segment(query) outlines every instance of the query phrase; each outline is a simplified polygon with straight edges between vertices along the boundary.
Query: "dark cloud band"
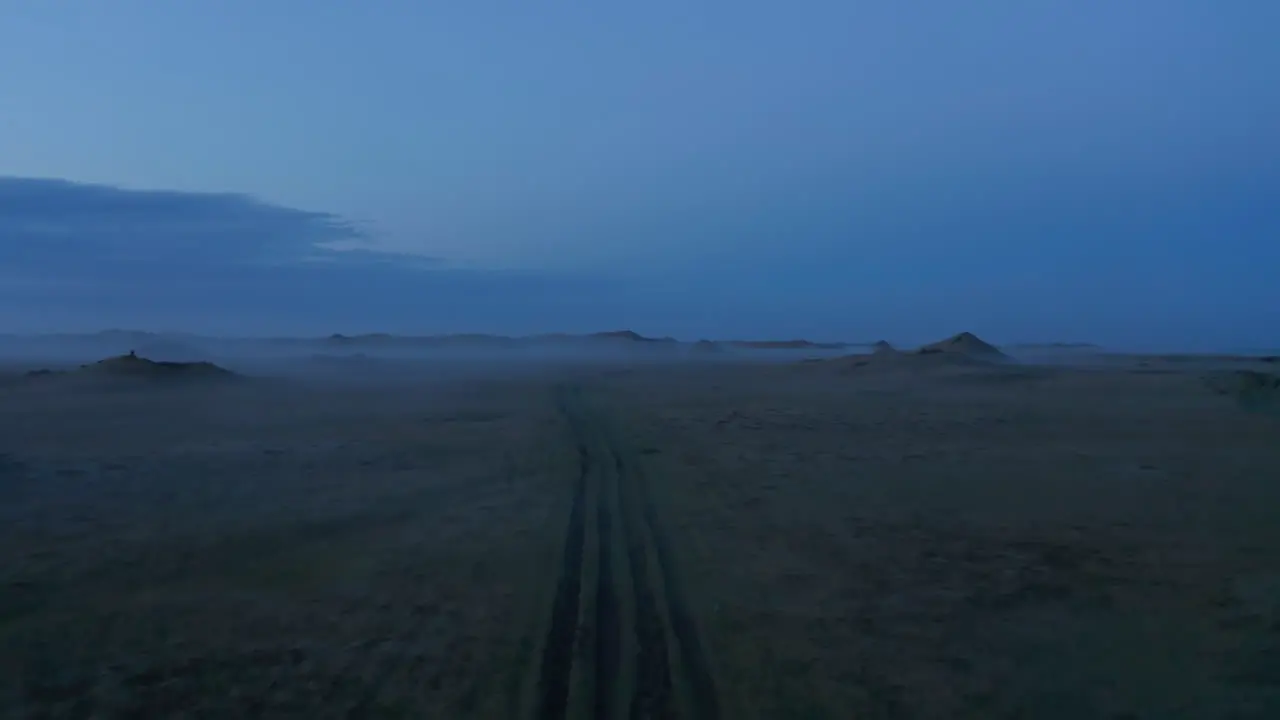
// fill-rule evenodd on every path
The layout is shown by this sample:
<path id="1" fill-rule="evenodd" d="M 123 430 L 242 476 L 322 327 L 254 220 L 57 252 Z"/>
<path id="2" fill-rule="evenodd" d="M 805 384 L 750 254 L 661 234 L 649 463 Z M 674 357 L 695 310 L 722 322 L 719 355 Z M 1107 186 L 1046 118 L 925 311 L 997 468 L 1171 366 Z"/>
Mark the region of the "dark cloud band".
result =
<path id="1" fill-rule="evenodd" d="M 77 266 L 160 261 L 204 266 L 299 261 L 319 256 L 341 258 L 345 253 L 325 246 L 340 242 L 348 245 L 368 240 L 366 232 L 335 214 L 300 210 L 267 203 L 246 195 L 133 190 L 47 179 L 0 178 L 0 260 L 7 268 L 44 272 L 73 269 Z M 364 251 L 350 257 L 368 261 L 374 253 Z"/>

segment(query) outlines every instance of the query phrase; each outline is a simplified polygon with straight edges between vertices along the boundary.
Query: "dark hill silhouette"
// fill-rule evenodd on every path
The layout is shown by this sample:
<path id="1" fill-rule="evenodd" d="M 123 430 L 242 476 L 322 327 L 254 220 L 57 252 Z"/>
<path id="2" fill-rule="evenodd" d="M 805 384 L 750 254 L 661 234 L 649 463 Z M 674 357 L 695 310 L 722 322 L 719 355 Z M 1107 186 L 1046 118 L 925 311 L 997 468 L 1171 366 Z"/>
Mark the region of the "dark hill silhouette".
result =
<path id="1" fill-rule="evenodd" d="M 872 352 L 846 356 L 823 362 L 840 368 L 844 371 L 859 371 L 870 370 L 895 372 L 899 371 L 920 372 L 961 368 L 982 368 L 1000 365 L 1006 357 L 1001 351 L 970 333 L 965 332 L 944 340 L 924 346 L 913 352 L 900 352 L 887 342 L 879 341 L 872 345 Z"/>
<path id="2" fill-rule="evenodd" d="M 744 340 L 728 341 L 724 344 L 736 347 L 759 349 L 775 349 L 779 350 L 800 349 L 821 349 L 828 350 L 846 347 L 845 343 L 823 343 L 800 339 L 790 340 Z"/>
<path id="3" fill-rule="evenodd" d="M 641 335 L 631 330 L 623 330 L 593 333 L 587 337 L 595 339 L 650 343 L 675 343 L 675 339 L 668 337 L 654 338 Z"/>
<path id="4" fill-rule="evenodd" d="M 1002 359 L 1007 357 L 1003 352 L 969 332 L 963 332 L 949 338 L 923 346 L 916 353 L 921 354 L 937 354 L 941 353 L 966 356 L 970 358 L 992 360 Z"/>
<path id="5" fill-rule="evenodd" d="M 130 378 L 146 380 L 191 380 L 228 379 L 236 377 L 235 373 L 209 362 L 157 362 L 139 356 L 133 352 L 124 355 L 107 358 L 97 362 L 81 366 L 77 373 L 105 377 Z"/>

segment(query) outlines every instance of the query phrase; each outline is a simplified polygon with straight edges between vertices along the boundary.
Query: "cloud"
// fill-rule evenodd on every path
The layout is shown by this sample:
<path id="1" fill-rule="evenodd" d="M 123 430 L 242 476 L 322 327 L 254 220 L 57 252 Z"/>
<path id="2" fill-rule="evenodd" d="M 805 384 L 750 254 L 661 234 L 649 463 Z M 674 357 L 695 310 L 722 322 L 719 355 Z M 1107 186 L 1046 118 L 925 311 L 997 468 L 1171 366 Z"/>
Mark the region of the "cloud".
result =
<path id="1" fill-rule="evenodd" d="M 317 258 L 366 262 L 397 260 L 394 256 L 371 250 L 369 233 L 337 215 L 278 206 L 241 194 L 132 190 L 51 179 L 0 177 L 0 263 L 10 270 L 69 273 L 91 269 L 98 274 L 110 268 L 149 265 L 197 267 L 292 263 Z"/>
<path id="2" fill-rule="evenodd" d="M 566 273 L 505 271 L 457 267 L 435 258 L 380 251 L 368 232 L 337 215 L 272 205 L 245 195 L 131 190 L 59 180 L 0 178 L 0 329 L 26 332 L 65 329 L 91 330 L 111 327 L 162 328 L 239 334 L 342 331 L 441 332 L 469 330 L 528 333 L 545 327 L 595 329 L 617 314 L 620 288 L 606 279 Z M 584 312 L 577 309 L 586 297 L 596 298 L 594 309 Z"/>
<path id="3" fill-rule="evenodd" d="M 1280 306 L 1274 269 L 1280 265 L 1280 216 L 1271 208 L 1280 180 L 1273 172 L 1182 173 L 1156 177 L 1050 173 L 1002 177 L 977 171 L 966 183 L 943 179 L 863 187 L 846 177 L 823 177 L 751 203 L 724 203 L 703 214 L 644 210 L 651 218 L 632 227 L 565 220 L 573 249 L 542 235 L 509 234 L 540 252 L 588 253 L 599 238 L 622 238 L 633 251 L 624 262 L 598 253 L 578 270 L 502 271 L 379 251 L 375 236 L 336 215 L 275 206 L 240 195 L 132 191 L 60 181 L 0 179 L 0 332 L 129 328 L 240 334 L 276 334 L 590 331 L 629 327 L 646 334 L 697 337 L 761 336 L 921 341 L 966 328 L 997 340 L 1085 339 L 1121 347 L 1143 343 L 1206 347 L 1266 345 Z M 667 235 L 676 239 L 655 249 L 648 238 Z"/>

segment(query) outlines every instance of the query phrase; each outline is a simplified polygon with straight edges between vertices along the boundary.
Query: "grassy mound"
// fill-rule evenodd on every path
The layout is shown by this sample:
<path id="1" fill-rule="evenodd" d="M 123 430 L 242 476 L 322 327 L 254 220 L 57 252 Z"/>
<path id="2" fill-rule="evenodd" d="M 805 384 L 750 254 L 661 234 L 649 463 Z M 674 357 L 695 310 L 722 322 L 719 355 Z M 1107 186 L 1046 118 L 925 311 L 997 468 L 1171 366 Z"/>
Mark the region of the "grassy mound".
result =
<path id="1" fill-rule="evenodd" d="M 82 366 L 79 373 L 98 377 L 125 378 L 144 380 L 217 380 L 235 378 L 236 374 L 210 362 L 179 362 L 153 361 L 139 356 L 132 352 L 126 355 L 113 357 Z"/>

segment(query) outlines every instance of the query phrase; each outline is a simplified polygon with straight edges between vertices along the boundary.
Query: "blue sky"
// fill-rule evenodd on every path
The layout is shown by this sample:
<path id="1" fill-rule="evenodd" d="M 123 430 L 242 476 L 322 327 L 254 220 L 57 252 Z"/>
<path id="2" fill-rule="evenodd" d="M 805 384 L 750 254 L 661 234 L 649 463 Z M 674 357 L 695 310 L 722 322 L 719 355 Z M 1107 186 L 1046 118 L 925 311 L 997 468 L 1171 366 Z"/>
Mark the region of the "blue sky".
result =
<path id="1" fill-rule="evenodd" d="M 401 332 L 590 330 L 625 327 L 652 334 L 922 340 L 967 329 L 996 341 L 1091 340 L 1114 345 L 1190 347 L 1280 346 L 1280 43 L 1280 4 L 1258 1 L 986 2 L 628 3 L 609 8 L 480 3 L 229 0 L 188 2 L 0 2 L 0 227 L 0 330 L 166 328 L 226 333 Z"/>

